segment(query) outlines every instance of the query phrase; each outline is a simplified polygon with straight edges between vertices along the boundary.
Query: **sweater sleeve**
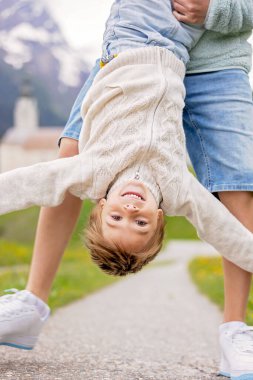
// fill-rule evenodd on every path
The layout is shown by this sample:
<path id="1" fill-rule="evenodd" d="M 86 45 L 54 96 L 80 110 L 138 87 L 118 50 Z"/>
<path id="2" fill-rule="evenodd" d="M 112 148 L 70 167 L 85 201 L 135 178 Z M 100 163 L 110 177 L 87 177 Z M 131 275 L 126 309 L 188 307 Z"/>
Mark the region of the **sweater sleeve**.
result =
<path id="1" fill-rule="evenodd" d="M 232 262 L 249 272 L 253 272 L 253 234 L 240 223 L 228 210 L 225 206 L 208 191 L 206 190 L 192 174 L 187 173 L 186 186 L 181 190 L 178 201 L 179 206 L 176 214 L 184 216 L 195 226 L 199 237 L 210 244 L 222 255 Z"/>
<path id="2" fill-rule="evenodd" d="M 52 207 L 61 204 L 65 196 L 67 191 L 83 199 L 83 196 L 86 184 L 92 182 L 91 177 L 92 173 L 91 166 L 86 159 L 85 155 L 81 154 L 70 158 L 62 158 L 52 161 L 40 163 L 30 166 L 20 168 L 0 174 L 0 215 L 29 207 L 34 205 L 41 206 L 47 206 Z"/>
<path id="3" fill-rule="evenodd" d="M 236 33 L 242 32 L 249 31 L 253 29 L 253 0 L 210 0 L 209 10 L 208 11 L 205 22 L 205 29 L 225 34 Z"/>

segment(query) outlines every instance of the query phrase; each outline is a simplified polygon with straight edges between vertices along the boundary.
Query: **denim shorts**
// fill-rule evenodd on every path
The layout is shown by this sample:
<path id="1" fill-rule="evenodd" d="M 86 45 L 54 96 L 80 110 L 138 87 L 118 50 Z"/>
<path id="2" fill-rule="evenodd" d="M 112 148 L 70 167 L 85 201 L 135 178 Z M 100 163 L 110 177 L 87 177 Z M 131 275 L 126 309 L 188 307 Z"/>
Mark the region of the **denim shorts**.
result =
<path id="1" fill-rule="evenodd" d="M 247 73 L 241 69 L 228 69 L 220 71 L 206 73 L 187 75 L 185 79 L 186 92 L 185 107 L 183 114 L 183 124 L 186 137 L 187 150 L 199 181 L 212 193 L 223 191 L 253 191 L 253 111 L 252 92 Z M 66 137 L 78 140 L 83 121 L 80 115 L 80 108 L 83 100 L 92 83 L 94 78 L 99 70 L 99 61 L 98 59 L 85 84 L 81 90 L 71 111 L 70 117 L 60 138 Z"/>
<path id="2" fill-rule="evenodd" d="M 201 27 L 181 23 L 174 17 L 173 12 L 172 2 L 168 0 L 114 0 L 106 26 L 103 38 L 102 50 L 103 54 L 102 58 L 106 60 L 107 56 L 118 54 L 129 49 L 151 46 L 157 46 L 165 48 L 172 52 L 181 60 L 186 64 L 189 59 L 188 51 L 193 47 L 202 35 L 204 31 Z"/>

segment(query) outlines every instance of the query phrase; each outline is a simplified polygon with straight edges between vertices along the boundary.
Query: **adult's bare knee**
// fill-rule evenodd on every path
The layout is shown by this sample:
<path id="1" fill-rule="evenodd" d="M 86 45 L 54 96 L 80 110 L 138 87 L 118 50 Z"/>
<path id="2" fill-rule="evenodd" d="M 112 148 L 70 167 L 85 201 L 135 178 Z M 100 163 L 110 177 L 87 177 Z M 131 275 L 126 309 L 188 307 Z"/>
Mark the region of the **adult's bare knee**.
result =
<path id="1" fill-rule="evenodd" d="M 228 192 L 219 192 L 219 197 L 222 203 L 229 209 L 231 213 L 245 225 L 249 230 L 253 231 L 253 192 L 245 191 L 234 191 Z"/>
<path id="2" fill-rule="evenodd" d="M 65 137 L 61 139 L 61 141 L 59 150 L 58 155 L 59 158 L 71 157 L 76 155 L 79 154 L 78 145 L 78 140 L 76 140 L 69 138 L 65 138 Z"/>
<path id="3" fill-rule="evenodd" d="M 242 207 L 247 209 L 248 208 L 253 206 L 253 192 L 247 191 L 226 191 L 222 192 L 219 192 L 219 197 L 223 204 L 232 204 L 236 207 L 237 204 L 240 208 Z"/>

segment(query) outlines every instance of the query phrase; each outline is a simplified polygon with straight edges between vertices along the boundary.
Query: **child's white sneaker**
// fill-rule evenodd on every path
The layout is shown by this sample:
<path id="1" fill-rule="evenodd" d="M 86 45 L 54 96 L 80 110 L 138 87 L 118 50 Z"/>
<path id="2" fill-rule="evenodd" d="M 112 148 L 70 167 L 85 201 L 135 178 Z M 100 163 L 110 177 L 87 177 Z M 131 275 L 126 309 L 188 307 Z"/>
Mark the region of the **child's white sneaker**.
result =
<path id="1" fill-rule="evenodd" d="M 230 378 L 233 380 L 253 380 L 253 327 L 248 327 L 245 323 L 241 322 L 229 322 L 221 325 L 220 328 L 220 340 L 221 354 L 220 375 L 222 375 Z"/>
<path id="2" fill-rule="evenodd" d="M 5 345 L 22 349 L 31 350 L 34 346 L 41 330 L 50 313 L 50 309 L 43 301 L 27 290 L 18 291 L 14 289 L 9 290 L 14 293 L 0 297 L 0 345 Z"/>

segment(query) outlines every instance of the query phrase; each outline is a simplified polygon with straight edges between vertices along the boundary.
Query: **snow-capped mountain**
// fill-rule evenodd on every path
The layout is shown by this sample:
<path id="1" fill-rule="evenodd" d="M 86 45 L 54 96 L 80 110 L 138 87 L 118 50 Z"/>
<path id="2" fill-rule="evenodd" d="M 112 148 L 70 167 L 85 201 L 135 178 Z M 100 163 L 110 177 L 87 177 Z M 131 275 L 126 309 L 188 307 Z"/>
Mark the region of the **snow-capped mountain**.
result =
<path id="1" fill-rule="evenodd" d="M 3 88 L 0 84 L 0 128 L 11 126 L 10 114 L 6 121 L 6 107 L 12 111 L 14 102 L 23 79 L 28 77 L 32 83 L 35 93 L 38 98 L 41 115 L 41 123 L 45 125 L 52 125 L 62 123 L 65 119 L 75 95 L 87 76 L 88 72 L 88 67 L 82 55 L 69 46 L 60 29 L 43 0 L 0 0 L 0 83 L 5 83 Z M 1 124 L 2 116 L 4 114 L 5 125 Z M 8 92 L 8 105 L 5 99 Z"/>

